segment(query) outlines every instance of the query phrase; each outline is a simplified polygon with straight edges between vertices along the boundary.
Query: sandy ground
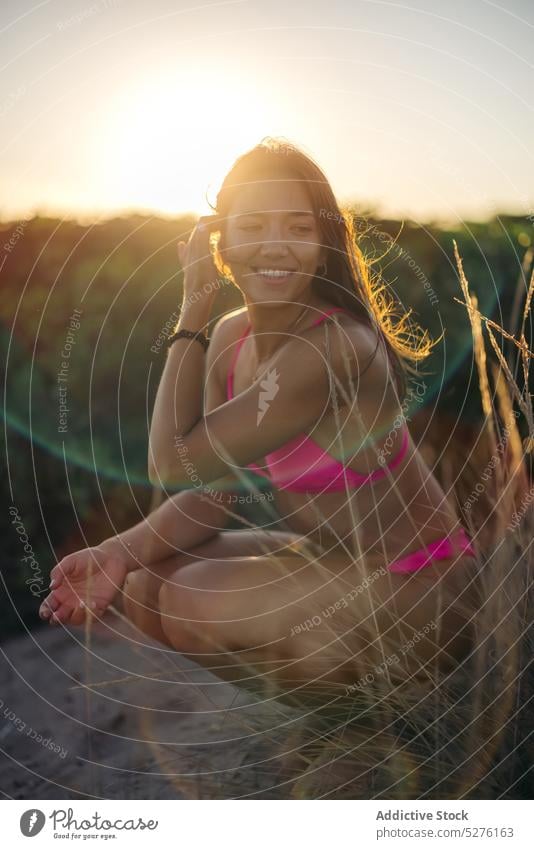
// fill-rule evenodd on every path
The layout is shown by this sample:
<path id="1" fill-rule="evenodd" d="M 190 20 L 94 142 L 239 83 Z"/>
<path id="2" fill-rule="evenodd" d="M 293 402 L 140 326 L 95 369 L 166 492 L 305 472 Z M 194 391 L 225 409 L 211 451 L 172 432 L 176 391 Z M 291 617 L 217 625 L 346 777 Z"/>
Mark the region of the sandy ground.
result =
<path id="1" fill-rule="evenodd" d="M 130 799 L 425 798 L 437 780 L 432 760 L 416 782 L 413 766 L 436 748 L 436 716 L 441 716 L 437 757 L 446 777 L 459 775 L 466 798 L 533 798 L 534 737 L 532 733 L 532 695 L 534 691 L 534 629 L 528 626 L 522 634 L 520 658 L 522 673 L 504 723 L 502 714 L 485 714 L 503 690 L 503 665 L 484 660 L 484 683 L 475 706 L 471 694 L 473 673 L 459 670 L 449 681 L 449 696 L 437 689 L 408 723 L 400 711 L 380 747 L 374 726 L 363 735 L 371 741 L 363 747 L 361 736 L 350 738 L 343 724 L 341 737 L 348 746 L 348 758 L 340 758 L 339 740 L 317 732 L 312 710 L 300 712 L 271 698 L 260 701 L 249 692 L 224 682 L 182 656 L 148 639 L 113 614 L 94 628 L 87 649 L 84 629 L 45 626 L 0 646 L 0 790 L 5 797 L 20 799 Z M 292 779 L 311 763 L 309 775 L 294 789 Z M 486 743 L 497 720 L 500 733 L 489 750 Z M 304 728 L 312 745 L 301 750 Z M 445 797 L 438 782 L 436 799 Z M 316 743 L 324 744 L 317 758 Z M 525 608 L 526 622 L 534 620 Z"/>
<path id="2" fill-rule="evenodd" d="M 190 661 L 151 642 L 112 615 L 92 632 L 89 651 L 84 646 L 84 629 L 45 626 L 28 635 L 6 642 L 0 649 L 0 789 L 7 798 L 58 799 L 95 798 L 290 798 L 290 789 L 279 753 L 288 748 L 298 721 L 298 712 L 274 702 L 259 703 L 252 694 L 221 681 Z"/>

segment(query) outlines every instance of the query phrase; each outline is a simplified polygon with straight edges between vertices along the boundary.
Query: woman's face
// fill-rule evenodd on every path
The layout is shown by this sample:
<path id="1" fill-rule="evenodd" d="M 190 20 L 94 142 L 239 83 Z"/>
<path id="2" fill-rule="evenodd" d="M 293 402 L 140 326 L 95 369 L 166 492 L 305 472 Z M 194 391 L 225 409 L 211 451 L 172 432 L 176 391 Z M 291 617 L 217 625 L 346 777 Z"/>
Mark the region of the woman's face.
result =
<path id="1" fill-rule="evenodd" d="M 326 249 L 321 246 L 321 233 L 307 192 L 300 181 L 286 180 L 244 185 L 234 199 L 223 227 L 221 254 L 225 262 L 231 269 L 236 283 L 249 302 L 287 301 L 296 303 L 302 301 L 318 268 L 326 258 Z"/>

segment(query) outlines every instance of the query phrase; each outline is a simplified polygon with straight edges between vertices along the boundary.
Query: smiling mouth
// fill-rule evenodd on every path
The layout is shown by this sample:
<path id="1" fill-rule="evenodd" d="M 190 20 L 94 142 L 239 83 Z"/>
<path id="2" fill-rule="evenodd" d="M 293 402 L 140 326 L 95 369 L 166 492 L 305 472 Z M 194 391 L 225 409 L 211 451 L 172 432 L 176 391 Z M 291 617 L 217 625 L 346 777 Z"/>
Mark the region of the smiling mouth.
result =
<path id="1" fill-rule="evenodd" d="M 260 277 L 265 280 L 272 281 L 277 281 L 281 282 L 286 280 L 292 276 L 296 271 L 296 269 L 276 269 L 257 267 L 251 267 L 252 273 L 256 276 Z"/>

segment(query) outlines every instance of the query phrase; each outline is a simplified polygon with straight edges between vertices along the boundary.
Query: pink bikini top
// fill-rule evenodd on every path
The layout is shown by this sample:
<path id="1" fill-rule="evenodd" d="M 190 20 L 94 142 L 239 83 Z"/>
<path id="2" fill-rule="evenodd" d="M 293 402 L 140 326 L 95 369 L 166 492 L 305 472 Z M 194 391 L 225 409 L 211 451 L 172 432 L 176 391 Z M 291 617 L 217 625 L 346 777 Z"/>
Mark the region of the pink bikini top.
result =
<path id="1" fill-rule="evenodd" d="M 346 486 L 355 490 L 363 485 L 385 477 L 388 469 L 393 469 L 401 463 L 407 451 L 409 440 L 408 427 L 403 427 L 401 448 L 389 464 L 385 464 L 367 475 L 361 475 L 343 464 L 322 449 L 315 440 L 306 434 L 299 435 L 265 456 L 268 473 L 264 471 L 255 463 L 249 464 L 248 468 L 271 481 L 272 486 L 279 489 L 297 492 L 331 492 L 344 490 Z M 233 399 L 233 379 L 237 358 L 243 343 L 251 328 L 250 324 L 237 342 L 227 379 L 227 400 Z M 316 326 L 332 313 L 337 311 L 348 312 L 339 306 L 327 311 L 310 326 Z"/>

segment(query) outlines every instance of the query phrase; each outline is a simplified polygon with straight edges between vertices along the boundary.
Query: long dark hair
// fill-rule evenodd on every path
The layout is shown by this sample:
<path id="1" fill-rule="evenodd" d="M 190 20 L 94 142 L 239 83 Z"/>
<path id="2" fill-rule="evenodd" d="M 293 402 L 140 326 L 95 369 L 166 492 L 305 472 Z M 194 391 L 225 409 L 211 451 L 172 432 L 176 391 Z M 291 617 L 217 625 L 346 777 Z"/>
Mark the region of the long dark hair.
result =
<path id="1" fill-rule="evenodd" d="M 382 337 L 395 375 L 399 397 L 406 395 L 406 373 L 421 374 L 410 364 L 425 360 L 435 343 L 410 317 L 411 310 L 403 312 L 399 304 L 387 290 L 379 275 L 374 273 L 359 247 L 355 223 L 351 212 L 339 206 L 329 182 L 320 167 L 307 155 L 293 144 L 281 139 L 266 137 L 260 143 L 238 158 L 226 176 L 217 195 L 214 211 L 221 219 L 220 245 L 224 243 L 224 229 L 234 198 L 244 184 L 266 180 L 272 181 L 299 180 L 304 183 L 321 231 L 321 243 L 327 250 L 326 273 L 314 275 L 311 285 L 316 294 L 335 305 L 346 309 L 377 333 L 377 346 Z M 213 258 L 220 273 L 233 281 L 231 270 L 216 247 Z"/>

